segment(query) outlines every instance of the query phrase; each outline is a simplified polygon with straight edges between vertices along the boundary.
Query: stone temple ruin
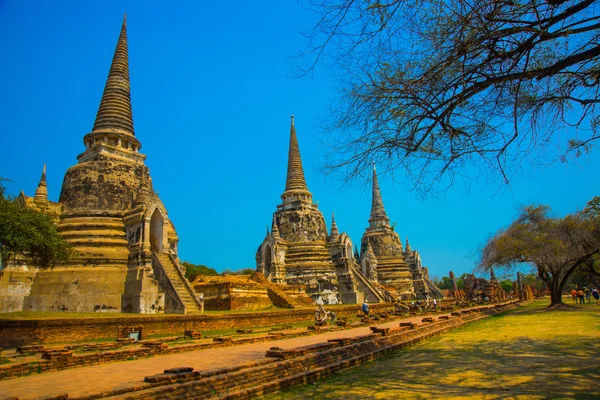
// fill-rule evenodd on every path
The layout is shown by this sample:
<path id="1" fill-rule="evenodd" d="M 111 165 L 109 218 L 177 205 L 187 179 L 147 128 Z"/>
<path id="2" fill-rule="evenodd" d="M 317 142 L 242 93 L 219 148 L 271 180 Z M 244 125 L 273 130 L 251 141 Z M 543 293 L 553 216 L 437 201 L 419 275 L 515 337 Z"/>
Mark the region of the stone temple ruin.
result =
<path id="1" fill-rule="evenodd" d="M 419 254 L 408 247 L 404 252 L 398 235 L 390 225 L 382 202 L 376 170 L 373 170 L 373 195 L 371 215 L 369 225 L 361 241 L 361 256 L 353 256 L 353 244 L 347 234 L 339 232 L 334 217 L 329 235 L 324 218 L 314 201 L 305 181 L 294 120 L 292 115 L 289 147 L 287 177 L 285 190 L 281 196 L 282 201 L 273 215 L 272 226 L 256 253 L 257 271 L 264 274 L 269 281 L 288 286 L 304 286 L 308 295 L 317 303 L 332 304 L 342 303 L 351 304 L 364 301 L 379 302 L 415 298 L 425 299 L 429 296 L 443 297 L 441 291 L 429 280 L 426 269 L 422 267 Z"/>
<path id="2" fill-rule="evenodd" d="M 177 255 L 178 236 L 163 204 L 153 189 L 149 171 L 144 162 L 146 156 L 140 153 L 141 143 L 135 135 L 131 107 L 126 24 L 124 20 L 100 104 L 92 130 L 82 138 L 86 149 L 77 158 L 79 162 L 66 171 L 58 204 L 48 201 L 44 167 L 42 178 L 33 198 L 20 194 L 19 199 L 22 204 L 48 213 L 56 218 L 59 232 L 73 248 L 73 255 L 68 263 L 56 266 L 50 270 L 38 270 L 27 267 L 26 259 L 2 272 L 0 288 L 5 311 L 29 310 L 42 311 L 110 311 L 142 313 L 190 313 L 202 311 L 202 302 L 197 297 L 181 271 Z"/>
<path id="3" fill-rule="evenodd" d="M 373 172 L 373 196 L 369 225 L 361 239 L 360 254 L 346 233 L 340 233 L 333 215 L 330 232 L 306 185 L 293 116 L 291 123 L 286 186 L 272 219 L 271 227 L 256 254 L 256 273 L 246 278 L 215 278 L 191 283 L 186 280 L 178 258 L 178 235 L 165 207 L 152 187 L 152 181 L 139 140 L 135 134 L 131 106 L 126 23 L 124 19 L 105 87 L 92 130 L 82 138 L 86 149 L 77 157 L 78 163 L 66 170 L 58 203 L 49 201 L 45 166 L 34 197 L 21 193 L 17 200 L 24 206 L 36 209 L 54 218 L 59 232 L 75 251 L 69 261 L 50 270 L 38 270 L 21 257 L 0 272 L 0 312 L 21 311 L 123 312 L 140 313 L 198 313 L 203 311 L 205 298 L 210 309 L 264 308 L 272 305 L 291 308 L 316 303 L 331 304 L 357 304 L 366 300 L 372 303 L 444 296 L 429 279 L 418 252 L 411 249 L 407 238 L 405 250 L 385 211 L 375 168 Z"/>

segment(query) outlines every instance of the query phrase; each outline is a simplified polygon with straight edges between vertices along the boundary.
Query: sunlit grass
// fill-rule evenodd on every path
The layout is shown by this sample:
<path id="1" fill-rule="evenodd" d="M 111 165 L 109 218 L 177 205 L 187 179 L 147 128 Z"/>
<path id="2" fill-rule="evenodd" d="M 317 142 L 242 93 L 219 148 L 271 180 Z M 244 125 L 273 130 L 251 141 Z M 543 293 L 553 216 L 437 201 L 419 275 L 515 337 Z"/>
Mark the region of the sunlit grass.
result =
<path id="1" fill-rule="evenodd" d="M 408 349 L 397 352 L 378 361 L 337 374 L 331 379 L 269 396 L 268 399 L 302 399 L 306 398 L 337 399 L 443 398 L 447 399 L 470 398 L 485 399 L 598 398 L 600 394 L 598 384 L 600 377 L 600 308 L 596 304 L 582 305 L 566 311 L 545 310 L 548 301 L 537 301 L 531 305 L 515 311 L 485 319 Z"/>

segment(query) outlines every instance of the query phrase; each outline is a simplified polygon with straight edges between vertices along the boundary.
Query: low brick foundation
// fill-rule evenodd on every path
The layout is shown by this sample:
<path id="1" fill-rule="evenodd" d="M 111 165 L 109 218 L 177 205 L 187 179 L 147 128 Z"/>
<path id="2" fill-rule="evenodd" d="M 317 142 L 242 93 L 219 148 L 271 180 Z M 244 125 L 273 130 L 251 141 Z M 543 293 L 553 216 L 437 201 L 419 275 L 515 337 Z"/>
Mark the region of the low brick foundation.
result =
<path id="1" fill-rule="evenodd" d="M 86 398 L 135 399 L 190 399 L 194 398 L 213 399 L 250 399 L 296 385 L 309 383 L 330 375 L 338 371 L 376 359 L 390 352 L 462 326 L 468 323 L 517 307 L 519 302 L 514 301 L 498 306 L 483 306 L 466 313 L 446 319 L 383 330 L 370 335 L 340 340 L 336 340 L 300 348 L 284 350 L 270 349 L 265 360 L 239 367 L 207 371 L 167 371 L 163 374 L 147 377 L 144 382 L 129 388 L 122 388 L 115 391 Z"/>
<path id="2" fill-rule="evenodd" d="M 182 334 L 187 330 L 193 331 L 252 328 L 259 326 L 270 326 L 303 322 L 314 320 L 314 308 L 301 309 L 261 312 L 236 313 L 219 315 L 163 315 L 106 317 L 69 319 L 7 320 L 0 319 L 0 348 L 7 348 L 26 345 L 52 343 L 69 343 L 92 340 L 100 338 L 115 339 L 120 328 L 126 326 L 142 327 L 145 336 L 156 334 Z M 336 307 L 335 311 L 338 317 L 355 315 L 361 305 L 350 305 L 342 307 Z M 393 304 L 389 303 L 370 305 L 373 313 L 393 310 Z"/>

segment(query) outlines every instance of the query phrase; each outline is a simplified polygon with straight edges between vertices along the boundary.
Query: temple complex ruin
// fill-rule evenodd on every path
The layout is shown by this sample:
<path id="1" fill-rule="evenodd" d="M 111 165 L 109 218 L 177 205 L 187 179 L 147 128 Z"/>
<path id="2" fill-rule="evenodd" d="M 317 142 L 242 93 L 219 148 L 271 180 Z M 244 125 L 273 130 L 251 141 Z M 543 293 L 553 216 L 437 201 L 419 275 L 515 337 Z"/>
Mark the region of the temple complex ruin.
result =
<path id="1" fill-rule="evenodd" d="M 101 101 L 91 132 L 82 137 L 86 149 L 77 157 L 78 163 L 68 169 L 65 174 L 58 204 L 47 200 L 46 167 L 33 199 L 21 193 L 18 200 L 24 205 L 45 212 L 56 218 L 58 231 L 73 248 L 73 254 L 68 262 L 47 270 L 38 270 L 27 265 L 27 260 L 22 260 L 2 271 L 2 278 L 27 272 L 31 279 L 18 293 L 8 291 L 3 299 L 4 311 L 106 311 L 144 313 L 193 313 L 202 311 L 202 303 L 185 278 L 177 256 L 178 236 L 165 207 L 153 189 L 149 171 L 144 162 L 146 156 L 141 153 L 141 142 L 135 135 L 131 106 L 126 23 L 124 19 Z"/>
<path id="2" fill-rule="evenodd" d="M 301 285 L 315 301 L 327 304 L 335 304 L 339 302 L 338 293 L 338 280 L 335 263 L 331 253 L 337 250 L 345 251 L 348 244 L 351 253 L 352 245 L 347 236 L 336 232 L 331 238 L 328 234 L 325 220 L 317 204 L 313 203 L 312 194 L 308 189 L 305 179 L 299 148 L 293 115 L 291 121 L 286 187 L 281 197 L 282 201 L 273 215 L 271 231 L 267 231 L 267 235 L 259 247 L 256 255 L 257 271 L 263 274 L 267 280 L 276 284 Z"/>
<path id="3" fill-rule="evenodd" d="M 56 221 L 58 231 L 73 248 L 70 260 L 49 270 L 39 270 L 24 258 L 17 259 L 0 273 L 0 312 L 19 311 L 125 312 L 138 313 L 198 313 L 203 311 L 205 294 L 208 307 L 215 309 L 254 309 L 274 306 L 291 308 L 313 304 L 355 304 L 364 302 L 377 303 L 445 296 L 430 280 L 417 251 L 412 249 L 407 239 L 404 248 L 385 211 L 375 167 L 373 171 L 372 205 L 369 224 L 361 240 L 360 253 L 346 233 L 340 232 L 333 214 L 329 233 L 325 220 L 306 184 L 293 115 L 291 121 L 286 186 L 270 222 L 271 226 L 256 253 L 256 274 L 242 278 L 218 278 L 190 283 L 185 277 L 178 258 L 178 235 L 164 205 L 153 188 L 151 176 L 134 129 L 130 90 L 126 18 L 124 19 L 92 131 L 83 136 L 84 151 L 77 157 L 78 163 L 66 170 L 58 203 L 49 200 L 45 165 L 34 197 L 19 194 L 18 202 L 49 215 Z"/>
<path id="4" fill-rule="evenodd" d="M 360 255 L 353 253 L 353 244 L 347 234 L 340 233 L 333 215 L 331 229 L 329 234 L 322 214 L 312 200 L 312 195 L 308 190 L 304 176 L 294 120 L 292 115 L 286 185 L 281 204 L 277 206 L 277 211 L 273 214 L 272 227 L 259 247 L 256 256 L 257 270 L 273 283 L 300 286 L 318 303 L 331 304 L 342 303 L 347 304 L 360 303 L 365 300 L 372 302 L 394 301 L 415 298 L 424 299 L 429 296 L 444 297 L 441 291 L 429 280 L 426 269 L 422 267 L 419 253 L 411 249 L 407 242 L 407 248 L 404 252 L 399 237 L 390 224 L 383 205 L 376 170 L 373 170 L 373 197 L 369 226 L 362 238 Z"/>

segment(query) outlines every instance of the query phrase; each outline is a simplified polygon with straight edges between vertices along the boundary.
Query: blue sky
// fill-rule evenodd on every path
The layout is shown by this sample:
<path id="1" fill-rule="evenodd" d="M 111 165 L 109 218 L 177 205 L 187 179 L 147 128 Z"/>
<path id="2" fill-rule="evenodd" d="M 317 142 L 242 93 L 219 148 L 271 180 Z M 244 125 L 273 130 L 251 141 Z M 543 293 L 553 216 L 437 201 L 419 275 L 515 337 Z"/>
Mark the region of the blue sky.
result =
<path id="1" fill-rule="evenodd" d="M 307 46 L 300 32 L 314 24 L 315 16 L 294 1 L 173 2 L 155 1 L 54 1 L 0 0 L 0 138 L 0 176 L 10 178 L 9 190 L 15 195 L 21 190 L 33 196 L 44 161 L 48 164 L 49 197 L 57 201 L 64 174 L 84 149 L 81 138 L 91 131 L 124 15 L 127 11 L 132 100 L 136 137 L 141 141 L 154 184 L 179 232 L 181 259 L 219 269 L 255 268 L 254 257 L 285 186 L 290 115 L 294 113 L 307 184 L 329 224 L 334 211 L 339 228 L 359 243 L 370 213 L 370 184 L 362 181 L 345 188 L 340 181 L 319 174 L 323 151 L 318 135 L 319 121 L 326 117 L 336 94 L 333 77 L 322 67 L 309 79 L 291 79 L 296 62 L 292 57 Z M 560 215 L 578 210 L 598 192 L 599 150 L 578 159 L 578 164 L 558 164 L 533 169 L 527 165 L 508 187 L 456 184 L 441 197 L 423 200 L 404 186 L 400 178 L 379 177 L 387 213 L 402 238 L 409 237 L 412 247 L 418 249 L 431 275 L 442 276 L 452 270 L 459 275 L 474 268 L 479 247 L 498 229 L 509 224 L 520 206 L 532 203 L 548 204 Z"/>

